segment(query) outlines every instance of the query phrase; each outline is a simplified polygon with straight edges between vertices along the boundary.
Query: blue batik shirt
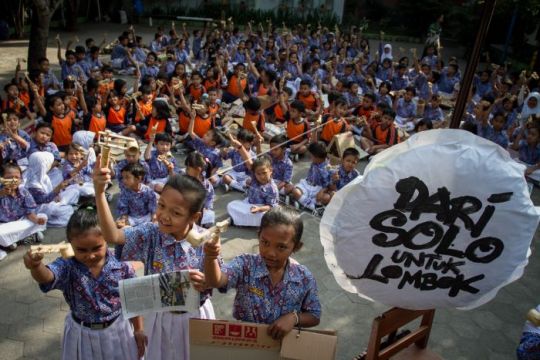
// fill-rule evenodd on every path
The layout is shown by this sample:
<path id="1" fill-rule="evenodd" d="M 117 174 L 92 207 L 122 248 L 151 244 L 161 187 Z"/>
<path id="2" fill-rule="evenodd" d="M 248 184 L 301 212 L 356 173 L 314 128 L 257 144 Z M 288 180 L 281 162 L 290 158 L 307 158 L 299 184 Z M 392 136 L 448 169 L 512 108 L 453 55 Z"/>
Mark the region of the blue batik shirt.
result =
<path id="1" fill-rule="evenodd" d="M 11 161 L 17 162 L 16 161 L 26 157 L 31 144 L 31 138 L 25 131 L 18 129 L 18 135 L 25 140 L 28 144 L 28 148 L 22 148 L 20 144 L 13 139 L 7 134 L 0 134 L 0 143 L 4 143 L 4 147 L 1 153 L 4 162 Z M 9 142 L 5 142 L 8 140 L 9 138 Z"/>
<path id="2" fill-rule="evenodd" d="M 249 203 L 252 204 L 265 205 L 276 206 L 279 201 L 279 191 L 276 184 L 273 180 L 266 184 L 260 184 L 253 176 L 251 183 L 247 189 L 247 198 Z"/>
<path id="3" fill-rule="evenodd" d="M 327 160 L 319 164 L 313 163 L 312 162 L 307 175 L 306 180 L 310 185 L 315 186 L 320 186 L 324 188 L 328 187 L 331 182 L 331 173 L 328 167 L 329 164 Z"/>
<path id="4" fill-rule="evenodd" d="M 293 164 L 289 156 L 290 151 L 291 150 L 287 149 L 282 159 L 278 159 L 272 156 L 272 177 L 276 183 L 284 182 L 286 183 L 290 183 L 292 179 L 293 168 Z"/>
<path id="5" fill-rule="evenodd" d="M 117 216 L 124 216 L 141 217 L 155 214 L 157 201 L 156 193 L 152 189 L 146 185 L 140 183 L 140 187 L 138 191 L 134 191 L 125 187 L 121 189 L 117 204 Z"/>
<path id="6" fill-rule="evenodd" d="M 28 190 L 21 186 L 18 190 L 15 196 L 8 195 L 0 196 L 0 223 L 6 223 L 19 220 L 23 217 L 36 212 L 37 205 L 34 199 Z"/>

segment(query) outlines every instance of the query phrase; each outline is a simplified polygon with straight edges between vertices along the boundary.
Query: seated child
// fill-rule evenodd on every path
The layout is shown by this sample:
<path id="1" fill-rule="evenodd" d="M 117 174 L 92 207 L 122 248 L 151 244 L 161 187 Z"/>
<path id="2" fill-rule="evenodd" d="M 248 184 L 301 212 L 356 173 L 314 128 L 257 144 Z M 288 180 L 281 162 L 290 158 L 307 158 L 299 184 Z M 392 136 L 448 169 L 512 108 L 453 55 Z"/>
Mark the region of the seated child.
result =
<path id="1" fill-rule="evenodd" d="M 31 141 L 30 136 L 23 130 L 19 129 L 20 124 L 20 120 L 16 113 L 12 110 L 8 110 L 4 113 L 6 116 L 4 123 L 4 130 L 0 135 L 0 151 L 2 162 L 16 162 L 24 172 L 28 163 L 27 156 L 27 151 L 29 150 Z"/>
<path id="2" fill-rule="evenodd" d="M 412 99 L 416 96 L 416 91 L 414 87 L 407 87 L 404 92 L 404 94 L 400 92 L 398 97 L 396 96 L 393 107 L 393 109 L 396 113 L 395 120 L 397 125 L 409 131 L 414 129 L 414 120 L 416 116 L 416 106 Z"/>
<path id="3" fill-rule="evenodd" d="M 383 112 L 380 123 L 372 130 L 368 127 L 366 127 L 366 139 L 372 139 L 362 143 L 363 149 L 370 154 L 376 154 L 400 142 L 399 134 L 398 131 L 394 125 L 394 120 L 395 114 L 393 110 L 389 109 L 385 109 Z"/>
<path id="4" fill-rule="evenodd" d="M 131 146 L 124 150 L 124 159 L 117 162 L 114 168 L 113 175 L 117 180 L 120 188 L 123 188 L 122 176 L 121 172 L 127 165 L 132 164 L 137 164 L 141 165 L 145 169 L 145 173 L 143 177 L 142 183 L 148 186 L 150 182 L 150 178 L 149 174 L 150 170 L 147 162 L 141 159 L 140 152 L 138 145 L 136 141 L 134 141 Z"/>
<path id="5" fill-rule="evenodd" d="M 270 139 L 270 149 L 269 154 L 272 161 L 272 177 L 278 188 L 279 194 L 287 196 L 294 189 L 294 185 L 292 185 L 293 165 L 289 155 L 290 151 L 287 147 L 287 137 L 284 135 L 277 135 Z"/>
<path id="6" fill-rule="evenodd" d="M 333 113 L 329 117 L 325 117 L 324 122 L 320 136 L 320 140 L 325 143 L 323 144 L 329 145 L 334 136 L 338 134 L 350 131 L 350 127 L 344 117 L 347 112 L 347 105 L 346 101 L 342 99 L 339 99 L 334 102 L 334 109 Z"/>
<path id="7" fill-rule="evenodd" d="M 295 327 L 310 327 L 318 325 L 321 317 L 321 310 L 315 278 L 307 268 L 290 257 L 302 247 L 303 224 L 300 215 L 291 209 L 284 207 L 274 207 L 262 216 L 259 234 L 259 254 L 245 254 L 235 257 L 232 261 L 220 268 L 219 257 L 222 246 L 218 243 L 206 242 L 204 246 L 205 256 L 204 264 L 206 285 L 226 291 L 236 289 L 233 316 L 236 320 L 265 324 L 269 324 L 268 334 L 275 339 L 281 339 Z"/>
<path id="8" fill-rule="evenodd" d="M 172 136 L 172 130 L 171 125 L 169 121 L 170 116 L 170 110 L 168 105 L 165 101 L 161 100 L 153 100 L 151 114 L 142 120 L 137 126 L 137 133 L 142 136 L 145 140 L 149 140 L 152 132 L 159 133 L 164 133 L 168 134 Z"/>
<path id="9" fill-rule="evenodd" d="M 118 228 L 122 228 L 126 226 L 136 226 L 140 224 L 151 222 L 155 220 L 155 216 L 157 201 L 156 193 L 149 187 L 143 183 L 146 172 L 144 167 L 137 163 L 131 163 L 121 169 L 121 181 L 123 185 L 120 189 L 120 193 L 117 204 L 117 218 L 116 223 Z"/>
<path id="10" fill-rule="evenodd" d="M 527 167 L 525 174 L 530 175 L 534 172 L 540 169 L 540 129 L 536 126 L 531 126 L 526 130 L 526 122 L 524 122 L 516 138 L 512 144 L 512 149 L 519 152 L 519 160 L 528 166 Z"/>
<path id="11" fill-rule="evenodd" d="M 68 186 L 68 189 L 72 189 L 78 192 L 83 197 L 94 197 L 94 190 L 92 182 L 92 163 L 90 165 L 87 157 L 88 153 L 82 146 L 74 143 L 70 144 L 66 153 L 66 157 L 62 165 L 63 180 L 67 182 Z"/>
<path id="12" fill-rule="evenodd" d="M 305 110 L 304 104 L 296 99 L 290 106 L 288 113 L 288 119 L 286 127 L 286 131 L 289 142 L 289 148 L 294 160 L 297 161 L 299 157 L 307 152 L 307 146 L 311 138 L 309 130 L 310 130 L 309 122 L 302 117 Z"/>
<path id="13" fill-rule="evenodd" d="M 27 156 L 29 157 L 32 153 L 40 151 L 50 152 L 54 158 L 54 162 L 48 174 L 54 187 L 63 181 L 62 171 L 58 167 L 62 159 L 61 155 L 56 145 L 51 140 L 53 133 L 53 129 L 50 123 L 44 122 L 39 122 L 36 126 L 34 133 L 31 139 L 30 148 L 28 151 Z"/>
<path id="14" fill-rule="evenodd" d="M 224 145 L 225 141 L 218 129 L 209 129 L 201 138 L 194 130 L 197 115 L 195 111 L 192 111 L 190 122 L 188 129 L 188 134 L 192 140 L 192 144 L 193 148 L 207 158 L 212 168 L 212 174 L 207 175 L 211 183 L 215 186 L 219 185 L 219 176 L 214 176 L 216 171 L 223 165 L 219 147 Z"/>
<path id="15" fill-rule="evenodd" d="M 47 215 L 48 219 L 47 225 L 53 227 L 63 227 L 67 225 L 69 219 L 73 213 L 73 205 L 77 204 L 79 199 L 79 191 L 73 187 L 68 189 L 68 181 L 63 181 L 54 187 L 47 173 L 54 161 L 52 154 L 45 152 L 35 152 L 29 158 L 29 168 L 27 172 L 27 178 L 25 186 L 32 196 L 38 206 L 37 212 Z"/>
<path id="16" fill-rule="evenodd" d="M 105 131 L 107 121 L 102 111 L 102 106 L 101 101 L 92 98 L 87 100 L 87 106 L 90 111 L 85 117 L 83 121 L 83 125 L 84 129 L 88 130 L 94 133 L 96 138 L 99 132 Z"/>
<path id="17" fill-rule="evenodd" d="M 504 128 L 506 121 L 506 117 L 503 112 L 499 112 L 494 114 L 490 124 L 487 117 L 482 122 L 477 124 L 477 135 L 492 141 L 496 143 L 505 149 L 507 149 L 509 142 L 508 133 Z"/>
<path id="18" fill-rule="evenodd" d="M 116 133 L 126 136 L 136 131 L 136 127 L 133 125 L 128 125 L 127 123 L 126 108 L 121 105 L 120 98 L 120 94 L 114 90 L 109 93 L 107 108 L 106 106 L 104 113 L 106 114 L 107 122 L 107 128 Z"/>
<path id="19" fill-rule="evenodd" d="M 279 192 L 277 187 L 272 178 L 272 170 L 271 161 L 267 156 L 263 156 L 251 162 L 250 158 L 246 164 L 251 170 L 251 181 L 246 191 L 247 195 L 246 199 L 229 202 L 227 206 L 227 211 L 235 225 L 242 226 L 251 226 L 258 227 L 265 212 L 278 205 L 279 197 Z M 234 145 L 240 148 L 243 153 L 243 157 L 247 160 L 247 152 L 239 142 L 235 142 Z"/>
<path id="20" fill-rule="evenodd" d="M 231 161 L 232 169 L 222 176 L 222 182 L 226 191 L 229 191 L 229 186 L 236 190 L 243 192 L 245 191 L 246 181 L 248 177 L 246 165 L 238 149 L 230 147 L 232 148 L 222 149 L 221 153 L 223 159 L 230 159 Z M 240 128 L 236 138 L 249 153 L 250 158 L 255 158 L 256 154 L 251 150 L 254 142 L 254 134 L 243 129 Z"/>
<path id="21" fill-rule="evenodd" d="M 36 214 L 37 205 L 32 196 L 24 187 L 20 186 L 22 179 L 22 173 L 20 168 L 16 164 L 7 163 L 2 166 L 2 177 L 7 180 L 14 179 L 14 183 L 0 188 L 0 247 L 7 248 L 13 251 L 17 246 L 17 242 L 26 238 L 31 235 L 36 234 L 39 241 L 43 239 L 42 231 L 46 230 L 47 216 L 44 214 Z M 0 260 L 7 256 L 6 252 L 0 248 Z"/>
<path id="22" fill-rule="evenodd" d="M 46 266 L 42 263 L 43 255 L 33 255 L 30 251 L 24 255 L 24 264 L 38 284 L 43 292 L 48 292 L 54 289 L 62 291 L 71 311 L 67 314 L 64 328 L 62 352 L 62 360 L 81 359 L 96 359 L 100 358 L 137 360 L 144 355 L 146 337 L 143 330 L 142 316 L 131 319 L 132 326 L 129 321 L 123 318 L 120 303 L 119 280 L 135 277 L 135 272 L 130 264 L 117 261 L 107 249 L 107 245 L 100 229 L 95 209 L 85 206 L 74 213 L 70 219 L 66 231 L 68 240 L 71 244 L 74 252 L 74 257 L 66 259 L 60 257 Z"/>
<path id="23" fill-rule="evenodd" d="M 203 211 L 201 221 L 201 225 L 208 228 L 214 225 L 215 220 L 214 205 L 215 195 L 213 186 L 209 180 L 208 177 L 211 172 L 211 165 L 203 155 L 197 151 L 193 151 L 187 155 L 185 162 L 186 167 L 185 174 L 191 176 L 199 180 L 206 190 L 206 196 L 203 207 Z"/>
<path id="24" fill-rule="evenodd" d="M 52 140 L 56 145 L 60 151 L 65 152 L 72 141 L 72 132 L 78 122 L 73 111 L 66 112 L 66 108 L 63 100 L 60 96 L 54 95 L 49 100 L 49 109 L 50 111 L 47 116 L 53 130 L 52 136 Z"/>
<path id="25" fill-rule="evenodd" d="M 261 104 L 258 98 L 254 97 L 250 97 L 245 103 L 244 101 L 245 115 L 243 121 L 243 128 L 255 134 L 262 134 L 265 130 L 265 118 L 264 114 L 261 109 Z"/>
<path id="26" fill-rule="evenodd" d="M 319 201 L 319 193 L 331 185 L 331 175 L 328 168 L 329 164 L 327 160 L 327 153 L 325 145 L 319 142 L 310 144 L 308 150 L 311 155 L 311 164 L 306 178 L 297 183 L 295 188 L 292 192 L 291 195 L 299 204 L 308 209 L 314 210 Z"/>
<path id="27" fill-rule="evenodd" d="M 343 153 L 342 157 L 342 161 L 337 171 L 333 173 L 331 179 L 336 191 L 340 190 L 353 180 L 360 175 L 356 167 L 360 159 L 360 155 L 359 151 L 355 148 L 347 148 Z M 320 201 L 325 205 L 329 203 L 331 197 L 326 201 Z"/>
<path id="28" fill-rule="evenodd" d="M 155 135 L 155 139 L 151 137 L 147 147 L 146 146 L 144 157 L 148 164 L 150 170 L 149 174 L 151 179 L 150 183 L 150 187 L 154 189 L 156 192 L 160 193 L 169 176 L 175 174 L 177 167 L 177 162 L 170 152 L 170 150 L 172 143 L 172 139 L 170 135 L 165 133 L 160 133 Z M 155 142 L 156 149 L 152 150 Z"/>
<path id="29" fill-rule="evenodd" d="M 314 122 L 322 112 L 322 102 L 318 94 L 318 93 L 311 91 L 312 85 L 309 80 L 302 80 L 300 83 L 300 87 L 298 92 L 296 96 L 296 99 L 303 103 L 305 108 L 305 114 L 308 120 L 308 121 Z M 347 108 L 347 104 L 345 101 L 346 106 Z"/>
<path id="30" fill-rule="evenodd" d="M 444 117 L 443 111 L 440 107 L 441 101 L 441 95 L 432 95 L 431 101 L 426 104 L 423 116 L 423 119 L 428 120 L 432 122 L 434 128 L 444 128 L 448 126 L 448 124 Z"/>

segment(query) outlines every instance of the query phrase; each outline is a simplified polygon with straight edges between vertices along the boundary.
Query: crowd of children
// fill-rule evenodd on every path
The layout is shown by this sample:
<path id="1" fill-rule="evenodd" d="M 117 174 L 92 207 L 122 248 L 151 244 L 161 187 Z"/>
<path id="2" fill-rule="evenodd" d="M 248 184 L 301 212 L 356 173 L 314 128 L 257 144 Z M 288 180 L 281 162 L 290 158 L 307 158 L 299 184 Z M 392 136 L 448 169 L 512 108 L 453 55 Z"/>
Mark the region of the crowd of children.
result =
<path id="1" fill-rule="evenodd" d="M 318 325 L 321 312 L 315 280 L 309 271 L 289 257 L 301 248 L 302 221 L 291 205 L 320 215 L 334 194 L 357 177 L 359 160 L 386 150 L 416 132 L 448 127 L 448 115 L 459 90 L 461 75 L 457 58 L 444 59 L 440 49 L 428 44 L 420 57 L 414 49 L 394 51 L 381 34 L 379 50 L 374 52 L 357 27 L 346 31 L 304 27 L 253 29 L 250 23 L 243 33 L 229 20 L 188 34 L 184 25 L 179 32 L 173 23 L 167 34 L 160 27 L 147 47 L 131 26 L 112 46 L 109 59 L 91 38 L 71 51 L 69 42 L 62 54 L 62 40 L 57 37 L 60 80 L 51 69 L 49 59 L 41 58 L 38 67 L 25 75 L 18 64 L 15 78 L 6 85 L 1 107 L 4 128 L 0 137 L 1 174 L 0 261 L 21 242 L 40 242 L 47 226 L 67 227 L 67 236 L 75 251 L 75 258 L 42 265 L 41 258 L 26 254 L 25 263 L 43 290 L 61 289 L 72 310 L 65 323 L 64 359 L 90 358 L 121 353 L 134 359 L 145 353 L 148 359 L 189 359 L 187 323 L 190 317 L 214 318 L 210 288 L 237 289 L 233 315 L 236 319 L 271 324 L 270 334 L 278 339 L 296 326 Z M 537 75 L 494 65 L 492 69 L 481 71 L 475 79 L 462 127 L 515 152 L 515 157 L 527 165 L 528 176 L 540 168 L 540 98 Z M 117 281 L 133 276 L 133 269 L 119 260 L 144 262 L 144 274 L 191 269 L 191 280 L 201 292 L 199 312 L 193 314 L 162 313 L 128 322 L 120 316 Z M 245 192 L 245 199 L 228 202 L 227 211 L 234 225 L 258 227 L 259 255 L 241 255 L 225 266 L 221 261 L 219 243 L 193 249 L 184 239 L 189 231 L 215 224 L 214 204 L 221 193 L 231 190 Z M 105 130 L 134 139 L 111 167 L 101 166 L 97 136 Z M 304 157 L 310 160 L 307 176 L 294 184 L 295 165 Z M 107 189 L 115 182 L 120 189 L 115 214 L 110 211 Z M 336 143 L 340 134 L 354 139 L 355 145 L 337 151 Z M 99 324 L 100 334 L 94 339 L 88 324 Z M 84 295 L 99 284 L 101 290 L 94 296 Z M 89 345 L 94 341 L 105 344 L 99 351 Z M 107 252 L 107 243 L 116 245 L 116 254 Z M 260 288 L 262 296 L 254 297 L 252 288 Z M 275 308 L 265 298 L 284 305 Z M 121 79 L 133 75 L 132 84 Z M 185 155 L 185 168 L 177 159 Z"/>

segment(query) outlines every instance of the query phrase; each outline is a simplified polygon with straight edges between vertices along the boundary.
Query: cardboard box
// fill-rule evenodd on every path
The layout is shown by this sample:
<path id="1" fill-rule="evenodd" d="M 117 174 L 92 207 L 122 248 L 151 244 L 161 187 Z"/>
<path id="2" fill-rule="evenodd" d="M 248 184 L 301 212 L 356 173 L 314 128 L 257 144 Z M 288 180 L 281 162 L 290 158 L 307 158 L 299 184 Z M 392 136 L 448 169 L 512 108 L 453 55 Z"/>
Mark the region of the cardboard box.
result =
<path id="1" fill-rule="evenodd" d="M 334 331 L 300 330 L 294 329 L 281 342 L 273 339 L 267 335 L 268 325 L 240 322 L 233 322 L 221 320 L 212 320 L 190 319 L 190 360 L 203 360 L 218 357 L 222 360 L 328 360 L 334 360 L 336 355 L 337 337 Z"/>

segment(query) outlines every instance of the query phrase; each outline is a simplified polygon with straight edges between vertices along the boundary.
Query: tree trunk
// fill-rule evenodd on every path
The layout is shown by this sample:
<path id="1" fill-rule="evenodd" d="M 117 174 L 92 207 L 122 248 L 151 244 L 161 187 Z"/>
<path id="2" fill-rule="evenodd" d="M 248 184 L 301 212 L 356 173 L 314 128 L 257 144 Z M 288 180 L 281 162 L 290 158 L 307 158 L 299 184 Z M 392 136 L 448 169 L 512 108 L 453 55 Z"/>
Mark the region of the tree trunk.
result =
<path id="1" fill-rule="evenodd" d="M 41 7 L 34 4 L 32 11 L 30 37 L 28 51 L 28 71 L 38 68 L 38 60 L 42 57 L 46 57 L 47 44 L 50 22 L 52 15 L 48 6 Z"/>
<path id="2" fill-rule="evenodd" d="M 67 8 L 67 12 L 66 27 L 68 31 L 76 31 L 76 26 L 79 7 L 79 0 L 68 0 L 70 1 L 66 1 Z"/>

